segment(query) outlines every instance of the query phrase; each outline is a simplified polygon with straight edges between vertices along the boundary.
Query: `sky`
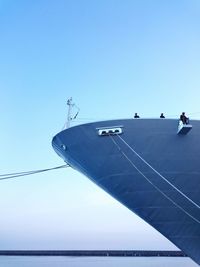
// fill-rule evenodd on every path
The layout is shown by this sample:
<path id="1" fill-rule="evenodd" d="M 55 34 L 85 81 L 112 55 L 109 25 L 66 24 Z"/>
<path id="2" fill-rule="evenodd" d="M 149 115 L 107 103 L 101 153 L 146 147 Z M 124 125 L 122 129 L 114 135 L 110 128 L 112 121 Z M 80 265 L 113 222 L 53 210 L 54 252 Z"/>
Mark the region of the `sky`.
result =
<path id="1" fill-rule="evenodd" d="M 196 0 L 100 0 L 56 0 L 0 0 L 0 120 L 1 124 L 0 137 L 0 174 L 41 169 L 62 165 L 64 163 L 52 149 L 51 142 L 53 136 L 62 130 L 67 118 L 67 99 L 71 97 L 80 109 L 80 113 L 72 125 L 107 119 L 132 118 L 135 112 L 146 118 L 158 117 L 162 111 L 167 118 L 178 118 L 182 110 L 191 118 L 200 119 L 200 109 L 199 105 L 200 89 L 200 2 Z M 95 185 L 87 177 L 69 168 L 0 182 L 0 249 L 175 249 L 177 248 L 151 227 Z"/>

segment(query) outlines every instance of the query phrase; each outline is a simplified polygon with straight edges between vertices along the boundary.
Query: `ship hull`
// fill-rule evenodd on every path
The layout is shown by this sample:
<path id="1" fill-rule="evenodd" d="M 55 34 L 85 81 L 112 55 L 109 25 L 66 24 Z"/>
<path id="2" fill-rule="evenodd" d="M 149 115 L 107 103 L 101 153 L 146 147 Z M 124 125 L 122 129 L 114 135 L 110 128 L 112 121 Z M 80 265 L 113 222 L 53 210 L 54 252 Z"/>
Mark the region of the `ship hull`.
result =
<path id="1" fill-rule="evenodd" d="M 76 126 L 63 131 L 56 135 L 53 139 L 52 143 L 55 150 L 70 166 L 84 174 L 99 186 L 156 229 L 194 260 L 196 263 L 200 264 L 200 167 L 199 161 L 200 155 L 200 144 L 199 140 L 200 126 L 200 121 L 192 121 L 193 128 L 187 135 L 178 135 L 177 130 L 178 124 L 177 120 L 163 119 L 136 119 L 134 120 L 118 120 L 99 122 Z M 109 128 L 120 127 L 123 131 L 119 134 L 99 135 L 99 129 Z"/>

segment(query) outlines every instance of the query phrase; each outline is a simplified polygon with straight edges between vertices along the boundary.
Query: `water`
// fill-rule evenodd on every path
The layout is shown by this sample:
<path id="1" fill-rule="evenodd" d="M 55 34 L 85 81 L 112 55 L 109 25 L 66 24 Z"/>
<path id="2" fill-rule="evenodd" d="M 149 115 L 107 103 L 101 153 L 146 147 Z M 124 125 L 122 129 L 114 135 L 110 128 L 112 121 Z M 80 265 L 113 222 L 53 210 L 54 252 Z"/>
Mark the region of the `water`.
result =
<path id="1" fill-rule="evenodd" d="M 3 267 L 46 267 L 44 266 L 53 267 L 197 267 L 198 265 L 193 262 L 190 258 L 184 257 L 70 257 L 40 256 L 0 256 L 0 266 Z"/>

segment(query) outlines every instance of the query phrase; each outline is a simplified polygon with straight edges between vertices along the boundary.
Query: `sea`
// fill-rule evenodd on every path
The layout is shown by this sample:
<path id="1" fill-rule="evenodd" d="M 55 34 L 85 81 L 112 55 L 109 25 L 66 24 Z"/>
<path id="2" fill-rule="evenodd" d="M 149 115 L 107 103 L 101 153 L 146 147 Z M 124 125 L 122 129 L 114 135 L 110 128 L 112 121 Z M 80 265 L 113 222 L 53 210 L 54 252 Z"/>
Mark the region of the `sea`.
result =
<path id="1" fill-rule="evenodd" d="M 46 267 L 44 266 L 53 267 L 196 267 L 199 266 L 190 259 L 191 258 L 185 257 L 81 257 L 59 256 L 0 256 L 0 267 Z"/>

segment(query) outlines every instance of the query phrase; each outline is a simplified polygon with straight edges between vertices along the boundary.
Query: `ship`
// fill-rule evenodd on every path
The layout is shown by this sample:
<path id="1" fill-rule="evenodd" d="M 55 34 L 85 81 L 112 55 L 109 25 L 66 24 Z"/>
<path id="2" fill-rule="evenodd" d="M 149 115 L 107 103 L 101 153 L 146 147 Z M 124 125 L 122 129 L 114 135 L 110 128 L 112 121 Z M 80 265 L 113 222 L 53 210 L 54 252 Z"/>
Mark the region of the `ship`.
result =
<path id="1" fill-rule="evenodd" d="M 71 127 L 60 132 L 53 138 L 52 143 L 54 149 L 59 156 L 68 164 L 73 168 L 85 175 L 92 181 L 154 228 L 174 244 L 178 248 L 188 255 L 193 261 L 200 265 L 200 153 L 200 144 L 199 140 L 200 128 L 200 121 L 196 120 L 192 120 L 187 124 L 182 124 L 176 119 L 157 118 L 153 119 L 137 118 L 139 119 L 125 119 L 111 120 L 88 123 Z"/>

